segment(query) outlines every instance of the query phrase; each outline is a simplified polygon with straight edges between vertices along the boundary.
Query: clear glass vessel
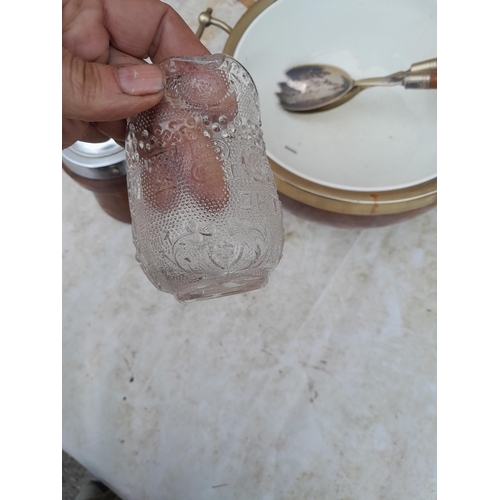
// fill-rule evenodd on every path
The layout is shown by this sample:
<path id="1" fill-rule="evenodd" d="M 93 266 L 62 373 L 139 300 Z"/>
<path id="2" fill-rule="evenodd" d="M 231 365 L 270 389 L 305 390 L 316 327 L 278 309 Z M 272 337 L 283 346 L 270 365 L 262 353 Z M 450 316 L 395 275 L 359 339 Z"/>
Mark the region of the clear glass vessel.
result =
<path id="1" fill-rule="evenodd" d="M 146 275 L 159 290 L 173 294 L 178 301 L 207 299 L 249 291 L 266 286 L 269 275 L 281 259 L 284 239 L 281 205 L 266 154 L 261 128 L 257 90 L 248 72 L 236 60 L 222 54 L 200 57 L 176 57 L 165 60 L 161 65 L 165 72 L 164 98 L 157 106 L 130 119 L 126 143 L 127 177 L 134 241 L 137 251 L 136 257 Z"/>

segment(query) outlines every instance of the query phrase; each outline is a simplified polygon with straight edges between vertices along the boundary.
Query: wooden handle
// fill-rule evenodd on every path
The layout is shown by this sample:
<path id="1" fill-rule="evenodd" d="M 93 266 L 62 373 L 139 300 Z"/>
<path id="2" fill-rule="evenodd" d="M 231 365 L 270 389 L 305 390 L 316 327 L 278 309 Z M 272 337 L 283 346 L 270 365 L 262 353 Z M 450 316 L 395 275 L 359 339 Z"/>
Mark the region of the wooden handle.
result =
<path id="1" fill-rule="evenodd" d="M 437 89 L 437 70 L 429 72 L 421 73 L 409 73 L 404 76 L 403 80 L 403 84 L 406 89 Z"/>
<path id="2" fill-rule="evenodd" d="M 430 81 L 429 88 L 432 89 L 437 89 L 437 70 L 430 73 Z"/>

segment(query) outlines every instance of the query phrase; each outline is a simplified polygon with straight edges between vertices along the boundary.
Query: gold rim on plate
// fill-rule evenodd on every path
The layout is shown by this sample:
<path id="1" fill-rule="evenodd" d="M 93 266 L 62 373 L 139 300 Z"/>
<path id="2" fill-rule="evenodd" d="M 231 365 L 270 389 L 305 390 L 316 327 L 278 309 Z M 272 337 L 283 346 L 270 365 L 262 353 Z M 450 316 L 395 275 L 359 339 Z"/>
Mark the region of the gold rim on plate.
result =
<path id="1" fill-rule="evenodd" d="M 373 192 L 349 191 L 323 186 L 297 176 L 269 158 L 270 165 L 273 171 L 278 191 L 295 200 L 310 206 L 327 211 L 355 215 L 368 215 L 395 214 L 421 208 L 436 202 L 437 198 L 437 178 L 414 186 L 394 190 Z M 268 7 L 277 0 L 258 0 L 240 19 L 230 33 L 223 50 L 228 55 L 233 56 L 241 37 L 253 21 Z"/>

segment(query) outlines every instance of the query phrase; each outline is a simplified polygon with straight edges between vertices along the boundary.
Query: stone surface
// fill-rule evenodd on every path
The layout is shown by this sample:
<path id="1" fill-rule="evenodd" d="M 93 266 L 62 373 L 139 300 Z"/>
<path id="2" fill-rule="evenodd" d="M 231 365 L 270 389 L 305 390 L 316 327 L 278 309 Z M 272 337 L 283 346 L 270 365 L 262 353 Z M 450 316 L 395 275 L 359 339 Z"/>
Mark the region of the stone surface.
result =
<path id="1" fill-rule="evenodd" d="M 435 476 L 436 261 L 436 209 L 432 209 L 413 218 L 390 225 L 370 227 L 342 227 L 294 215 L 294 202 L 284 203 L 287 237 L 283 258 L 264 290 L 205 302 L 179 304 L 170 296 L 156 291 L 135 261 L 130 228 L 103 214 L 91 194 L 64 177 L 63 443 L 66 450 L 125 499 L 202 498 L 325 498 L 325 492 L 335 492 L 334 498 L 434 498 Z"/>
<path id="2" fill-rule="evenodd" d="M 63 449 L 126 500 L 273 499 L 434 499 L 436 484 L 436 207 L 408 216 L 362 219 L 319 212 L 282 197 L 286 235 L 283 258 L 263 290 L 204 302 L 178 304 L 172 296 L 156 291 L 135 261 L 130 226 L 113 220 L 100 209 L 92 194 L 63 176 Z M 206 5 L 195 1 L 173 4 L 191 24 Z M 229 0 L 213 9 L 228 9 L 237 20 L 245 7 Z"/>

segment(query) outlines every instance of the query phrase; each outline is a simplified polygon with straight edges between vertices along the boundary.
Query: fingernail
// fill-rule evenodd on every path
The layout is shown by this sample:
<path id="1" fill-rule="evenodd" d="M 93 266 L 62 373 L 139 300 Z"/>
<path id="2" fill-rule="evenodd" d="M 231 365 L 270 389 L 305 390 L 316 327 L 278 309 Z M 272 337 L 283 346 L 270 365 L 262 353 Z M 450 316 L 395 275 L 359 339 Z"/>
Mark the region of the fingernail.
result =
<path id="1" fill-rule="evenodd" d="M 121 67 L 116 69 L 117 80 L 120 87 L 124 93 L 135 95 L 145 95 L 157 93 L 164 89 L 163 74 L 161 70 L 158 66 L 151 64 L 145 64 L 143 65 L 138 65 Z"/>

